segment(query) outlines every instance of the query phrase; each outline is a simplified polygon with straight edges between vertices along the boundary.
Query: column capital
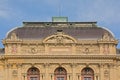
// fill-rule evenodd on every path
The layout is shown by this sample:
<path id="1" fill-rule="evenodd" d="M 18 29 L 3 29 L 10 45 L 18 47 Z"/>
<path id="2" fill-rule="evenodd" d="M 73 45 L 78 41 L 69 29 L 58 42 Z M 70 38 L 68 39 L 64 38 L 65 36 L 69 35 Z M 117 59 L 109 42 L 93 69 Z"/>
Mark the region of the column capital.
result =
<path id="1" fill-rule="evenodd" d="M 50 64 L 49 63 L 45 63 L 42 65 L 46 68 L 50 66 Z"/>
<path id="2" fill-rule="evenodd" d="M 77 66 L 77 63 L 70 63 L 70 66 L 73 68 Z"/>

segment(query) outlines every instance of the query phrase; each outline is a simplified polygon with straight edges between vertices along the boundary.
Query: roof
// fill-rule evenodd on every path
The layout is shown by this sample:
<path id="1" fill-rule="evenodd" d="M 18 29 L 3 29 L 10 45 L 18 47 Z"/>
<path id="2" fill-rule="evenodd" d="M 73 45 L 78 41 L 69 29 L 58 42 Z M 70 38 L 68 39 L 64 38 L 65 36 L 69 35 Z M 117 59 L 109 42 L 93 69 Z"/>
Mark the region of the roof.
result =
<path id="1" fill-rule="evenodd" d="M 114 37 L 110 31 L 105 29 L 106 28 L 98 27 L 96 24 L 96 22 L 23 22 L 24 26 L 23 24 L 23 27 L 19 27 L 12 30 L 7 34 L 7 38 L 11 38 L 9 37 L 13 34 L 11 33 L 15 33 L 19 39 L 42 39 L 54 34 L 59 30 L 64 31 L 62 32 L 74 38 L 79 39 L 98 39 L 103 38 L 101 37 L 105 34 L 103 33 L 108 33 L 111 38 L 113 38 Z"/>

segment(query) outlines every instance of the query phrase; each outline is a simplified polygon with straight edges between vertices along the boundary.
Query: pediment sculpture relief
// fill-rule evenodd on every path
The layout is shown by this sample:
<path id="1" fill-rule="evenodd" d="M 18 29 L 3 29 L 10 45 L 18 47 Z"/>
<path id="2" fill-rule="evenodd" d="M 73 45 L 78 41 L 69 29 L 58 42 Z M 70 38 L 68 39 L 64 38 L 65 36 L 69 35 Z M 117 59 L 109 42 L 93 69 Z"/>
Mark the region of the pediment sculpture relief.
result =
<path id="1" fill-rule="evenodd" d="M 43 43 L 56 43 L 60 44 L 65 43 L 76 43 L 76 40 L 72 37 L 63 33 L 64 32 L 57 32 L 57 33 L 48 37 L 43 40 Z"/>

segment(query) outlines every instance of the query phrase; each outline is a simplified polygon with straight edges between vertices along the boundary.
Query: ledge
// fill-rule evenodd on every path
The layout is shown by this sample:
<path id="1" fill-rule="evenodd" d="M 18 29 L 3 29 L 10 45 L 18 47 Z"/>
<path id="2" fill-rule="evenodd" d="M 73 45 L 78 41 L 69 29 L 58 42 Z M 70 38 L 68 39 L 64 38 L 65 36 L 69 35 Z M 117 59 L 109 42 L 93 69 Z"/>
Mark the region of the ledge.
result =
<path id="1" fill-rule="evenodd" d="M 112 55 L 2 55 L 1 54 L 0 59 L 120 59 L 120 56 Z"/>

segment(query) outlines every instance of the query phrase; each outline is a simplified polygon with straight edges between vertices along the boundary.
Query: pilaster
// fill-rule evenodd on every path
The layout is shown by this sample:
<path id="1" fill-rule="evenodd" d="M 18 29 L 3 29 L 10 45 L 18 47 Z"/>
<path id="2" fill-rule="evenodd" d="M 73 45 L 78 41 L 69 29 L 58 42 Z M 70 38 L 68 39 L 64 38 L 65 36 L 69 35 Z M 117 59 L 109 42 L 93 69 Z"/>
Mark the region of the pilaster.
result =
<path id="1" fill-rule="evenodd" d="M 17 64 L 18 74 L 18 80 L 21 80 L 23 76 L 22 75 L 22 64 Z"/>
<path id="2" fill-rule="evenodd" d="M 45 80 L 49 79 L 49 72 L 48 74 L 49 64 L 47 63 L 44 64 L 45 68 Z"/>
<path id="3" fill-rule="evenodd" d="M 104 72 L 103 74 L 104 70 L 104 65 L 102 64 L 100 64 L 100 80 L 104 80 Z"/>
<path id="4" fill-rule="evenodd" d="M 71 64 L 72 72 L 72 80 L 76 80 L 76 74 L 75 69 L 77 65 L 78 64 L 73 63 Z"/>
<path id="5" fill-rule="evenodd" d="M 117 77 L 117 73 L 116 75 L 117 71 L 116 65 L 111 65 L 110 68 L 110 80 L 118 80 Z"/>
<path id="6" fill-rule="evenodd" d="M 45 44 L 45 54 L 48 54 L 48 44 Z"/>
<path id="7" fill-rule="evenodd" d="M 76 49 L 75 44 L 72 44 L 72 54 L 75 54 L 76 53 Z"/>

